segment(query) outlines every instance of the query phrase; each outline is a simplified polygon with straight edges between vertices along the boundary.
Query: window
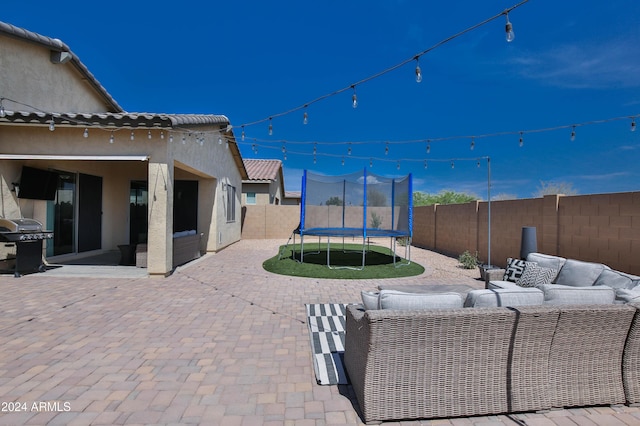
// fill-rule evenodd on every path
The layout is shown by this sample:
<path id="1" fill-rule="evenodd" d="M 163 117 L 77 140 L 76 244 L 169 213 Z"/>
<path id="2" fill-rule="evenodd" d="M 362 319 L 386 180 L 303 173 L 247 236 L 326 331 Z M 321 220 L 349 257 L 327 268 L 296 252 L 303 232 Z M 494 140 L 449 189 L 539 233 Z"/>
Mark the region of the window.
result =
<path id="1" fill-rule="evenodd" d="M 250 192 L 246 193 L 246 204 L 249 205 L 255 205 L 256 203 L 256 193 L 254 192 Z"/>
<path id="2" fill-rule="evenodd" d="M 226 184 L 226 218 L 227 222 L 234 222 L 236 219 L 235 210 L 236 204 L 235 202 L 236 188 L 230 185 Z"/>

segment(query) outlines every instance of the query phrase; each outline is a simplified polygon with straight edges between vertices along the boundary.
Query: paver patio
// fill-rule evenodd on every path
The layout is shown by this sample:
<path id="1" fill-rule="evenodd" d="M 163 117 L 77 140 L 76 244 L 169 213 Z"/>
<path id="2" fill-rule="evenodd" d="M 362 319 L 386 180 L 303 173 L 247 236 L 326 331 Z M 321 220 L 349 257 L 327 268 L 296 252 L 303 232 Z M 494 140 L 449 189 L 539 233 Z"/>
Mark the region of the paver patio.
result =
<path id="1" fill-rule="evenodd" d="M 0 276 L 1 295 L 0 304 L 0 424 L 200 424 L 223 425 L 348 425 L 361 424 L 349 386 L 316 386 L 304 309 L 304 303 L 359 302 L 361 289 L 374 290 L 379 283 L 371 280 L 324 280 L 272 275 L 261 269 L 261 262 L 275 255 L 281 240 L 243 240 L 215 254 L 210 254 L 178 270 L 168 278 L 67 277 L 61 275 L 35 274 L 16 279 L 9 275 Z M 476 425 L 640 425 L 640 408 L 620 406 L 552 411 L 544 414 L 477 417 L 387 424 Z M 425 275 L 384 281 L 388 284 L 460 284 L 480 288 L 484 284 L 474 279 L 477 272 L 457 269 L 457 260 L 414 248 L 411 258 L 426 267 Z"/>

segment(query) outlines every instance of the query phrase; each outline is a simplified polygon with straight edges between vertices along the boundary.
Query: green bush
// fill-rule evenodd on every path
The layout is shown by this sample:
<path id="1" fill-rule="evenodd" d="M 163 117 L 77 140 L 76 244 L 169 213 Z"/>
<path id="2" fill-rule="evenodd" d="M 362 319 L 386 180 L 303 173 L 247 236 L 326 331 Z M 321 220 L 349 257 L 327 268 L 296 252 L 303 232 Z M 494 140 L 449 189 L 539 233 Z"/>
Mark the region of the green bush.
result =
<path id="1" fill-rule="evenodd" d="M 473 255 L 467 250 L 461 254 L 458 259 L 464 269 L 473 269 L 477 267 L 478 263 L 478 256 L 477 252 Z"/>

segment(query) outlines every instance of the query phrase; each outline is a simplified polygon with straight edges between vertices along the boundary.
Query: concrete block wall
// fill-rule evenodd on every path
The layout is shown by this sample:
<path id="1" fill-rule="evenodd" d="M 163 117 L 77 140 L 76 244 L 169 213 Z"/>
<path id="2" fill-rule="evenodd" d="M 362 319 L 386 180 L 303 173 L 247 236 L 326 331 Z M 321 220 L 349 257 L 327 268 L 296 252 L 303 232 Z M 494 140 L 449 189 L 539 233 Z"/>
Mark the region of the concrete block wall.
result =
<path id="1" fill-rule="evenodd" d="M 536 226 L 539 252 L 587 261 L 602 262 L 615 269 L 634 274 L 640 275 L 640 192 L 572 196 L 550 195 L 542 198 L 496 201 L 491 202 L 491 264 L 505 266 L 507 257 L 519 257 L 522 226 Z M 456 256 L 467 250 L 477 252 L 480 259 L 486 262 L 488 255 L 488 202 L 473 201 L 468 204 L 425 206 L 413 208 L 413 245 Z M 271 238 L 286 240 L 299 223 L 300 206 L 247 206 L 243 213 L 242 239 Z"/>

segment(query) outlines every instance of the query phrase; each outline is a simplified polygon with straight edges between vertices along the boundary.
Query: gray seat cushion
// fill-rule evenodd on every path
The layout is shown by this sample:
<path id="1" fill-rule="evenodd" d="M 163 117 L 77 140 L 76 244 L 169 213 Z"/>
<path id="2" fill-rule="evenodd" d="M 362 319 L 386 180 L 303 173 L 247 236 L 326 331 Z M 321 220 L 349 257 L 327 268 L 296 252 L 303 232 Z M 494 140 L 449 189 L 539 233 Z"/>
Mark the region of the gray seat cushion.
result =
<path id="1" fill-rule="evenodd" d="M 640 285 L 640 277 L 614 270 L 609 269 L 605 269 L 598 277 L 593 285 L 605 285 L 613 288 L 620 289 L 631 289 L 639 285 Z"/>
<path id="2" fill-rule="evenodd" d="M 467 295 L 464 305 L 466 307 L 492 307 L 511 306 L 509 307 L 532 305 L 542 305 L 544 301 L 544 293 L 540 290 L 536 288 L 523 288 L 520 287 L 516 288 L 479 289 L 470 291 Z"/>
<path id="3" fill-rule="evenodd" d="M 379 297 L 379 305 L 381 309 L 408 310 L 438 309 L 445 308 L 463 308 L 463 297 L 458 293 L 408 293 L 392 290 L 381 290 Z"/>
<path id="4" fill-rule="evenodd" d="M 544 294 L 544 304 L 557 305 L 595 304 L 612 304 L 615 299 L 615 290 L 606 286 L 601 286 L 579 287 L 554 284 L 541 284 L 538 288 L 542 290 Z"/>
<path id="5" fill-rule="evenodd" d="M 636 302 L 640 302 L 640 285 L 632 289 L 628 289 L 624 288 L 616 289 L 616 300 L 623 303 Z"/>
<path id="6" fill-rule="evenodd" d="M 578 287 L 582 287 L 593 286 L 600 275 L 605 269 L 611 269 L 602 264 L 569 259 L 568 259 L 560 270 L 554 282 L 556 284 Z"/>

